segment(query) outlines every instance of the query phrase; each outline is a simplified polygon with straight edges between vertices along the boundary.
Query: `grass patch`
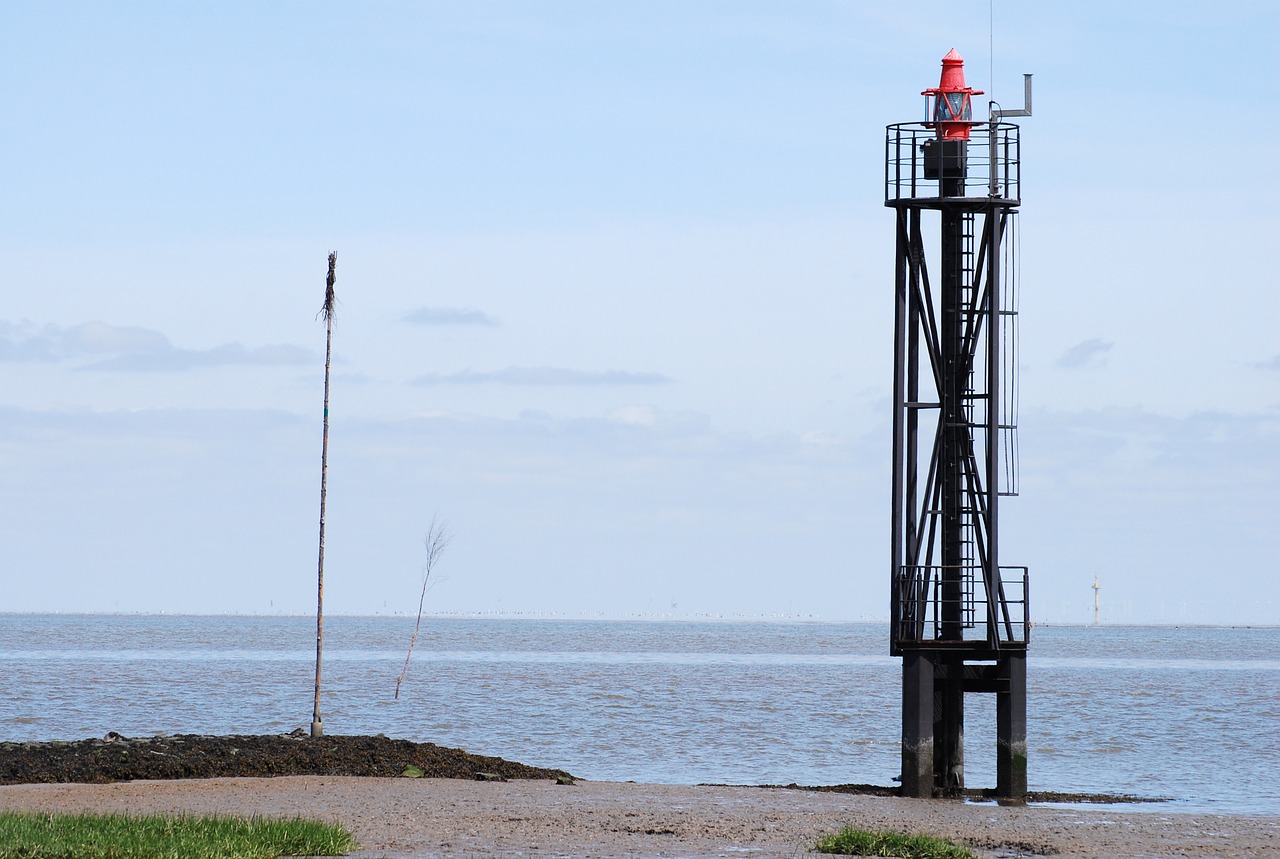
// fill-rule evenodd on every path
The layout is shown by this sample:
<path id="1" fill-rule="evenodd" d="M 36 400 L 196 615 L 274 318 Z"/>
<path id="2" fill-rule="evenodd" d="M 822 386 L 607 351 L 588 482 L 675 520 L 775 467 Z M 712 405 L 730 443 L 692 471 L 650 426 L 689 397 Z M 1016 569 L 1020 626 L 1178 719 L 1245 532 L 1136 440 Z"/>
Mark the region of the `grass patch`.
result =
<path id="1" fill-rule="evenodd" d="M 819 853 L 874 857 L 897 857 L 901 859 L 975 859 L 976 854 L 968 848 L 951 841 L 924 835 L 908 835 L 895 832 L 859 830 L 847 827 L 837 833 L 820 838 L 814 849 Z"/>
<path id="2" fill-rule="evenodd" d="M 20 813 L 0 812 L 0 859 L 172 859 L 197 856 L 209 859 L 275 859 L 282 856 L 333 856 L 345 854 L 356 847 L 352 835 L 339 826 L 306 820 L 279 820 L 217 816 L 148 816 Z"/>

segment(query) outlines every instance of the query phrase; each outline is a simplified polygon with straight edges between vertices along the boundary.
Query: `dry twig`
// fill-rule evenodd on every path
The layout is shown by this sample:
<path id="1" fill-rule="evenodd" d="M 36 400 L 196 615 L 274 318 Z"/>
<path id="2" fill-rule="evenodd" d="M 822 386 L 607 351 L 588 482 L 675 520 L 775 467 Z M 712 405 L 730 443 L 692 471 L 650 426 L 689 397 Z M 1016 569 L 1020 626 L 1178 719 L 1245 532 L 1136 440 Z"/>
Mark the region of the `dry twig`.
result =
<path id="1" fill-rule="evenodd" d="M 413 648 L 419 635 L 425 602 L 425 596 L 430 584 L 430 577 L 442 554 L 451 541 L 453 536 L 448 527 L 447 523 L 439 521 L 437 517 L 433 517 L 424 541 L 425 555 L 423 565 L 422 586 L 416 621 L 402 672 L 397 679 L 394 698 L 398 700 L 400 688 L 407 674 Z"/>

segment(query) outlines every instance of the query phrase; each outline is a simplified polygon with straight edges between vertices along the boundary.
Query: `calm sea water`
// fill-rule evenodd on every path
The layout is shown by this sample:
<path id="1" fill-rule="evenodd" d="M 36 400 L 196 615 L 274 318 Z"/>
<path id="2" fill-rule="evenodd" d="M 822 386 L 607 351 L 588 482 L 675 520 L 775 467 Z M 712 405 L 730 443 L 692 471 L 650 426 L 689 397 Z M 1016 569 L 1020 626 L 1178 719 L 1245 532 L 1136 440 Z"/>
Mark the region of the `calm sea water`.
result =
<path id="1" fill-rule="evenodd" d="M 678 783 L 888 783 L 899 772 L 900 662 L 887 656 L 887 629 L 866 624 L 426 619 L 399 701 L 392 699 L 414 622 L 408 618 L 327 617 L 323 717 L 327 734 L 386 734 L 566 769 L 588 779 Z M 1280 815 L 1280 628 L 1037 628 L 1029 662 L 1029 778 L 1031 789 L 1134 794 L 1175 799 L 1151 808 Z M 0 615 L 0 740 L 82 739 L 106 734 L 286 732 L 310 723 L 314 669 L 314 618 L 254 617 Z M 995 786 L 994 695 L 967 698 L 967 784 Z"/>

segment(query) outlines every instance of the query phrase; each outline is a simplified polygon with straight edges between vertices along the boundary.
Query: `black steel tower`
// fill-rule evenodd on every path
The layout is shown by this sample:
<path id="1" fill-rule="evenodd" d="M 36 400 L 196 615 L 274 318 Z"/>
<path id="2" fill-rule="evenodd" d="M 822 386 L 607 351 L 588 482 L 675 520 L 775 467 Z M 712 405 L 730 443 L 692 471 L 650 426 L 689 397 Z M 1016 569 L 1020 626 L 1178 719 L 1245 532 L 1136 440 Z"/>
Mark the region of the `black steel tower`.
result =
<path id="1" fill-rule="evenodd" d="M 989 122 L 972 121 L 971 95 L 981 93 L 965 86 L 962 60 L 953 49 L 944 59 L 940 86 L 927 90 L 930 121 L 888 125 L 886 139 L 886 201 L 896 217 L 891 607 L 891 653 L 903 659 L 902 793 L 920 798 L 964 788 L 964 694 L 993 692 L 997 697 L 997 794 L 1018 799 L 1026 793 L 1026 656 L 1029 633 L 1026 568 L 1001 566 L 999 554 L 999 509 L 1001 496 L 1016 494 L 1016 218 L 1020 201 L 1020 142 L 1018 126 L 1000 117 L 1030 114 L 1030 77 L 1023 111 L 993 111 Z"/>

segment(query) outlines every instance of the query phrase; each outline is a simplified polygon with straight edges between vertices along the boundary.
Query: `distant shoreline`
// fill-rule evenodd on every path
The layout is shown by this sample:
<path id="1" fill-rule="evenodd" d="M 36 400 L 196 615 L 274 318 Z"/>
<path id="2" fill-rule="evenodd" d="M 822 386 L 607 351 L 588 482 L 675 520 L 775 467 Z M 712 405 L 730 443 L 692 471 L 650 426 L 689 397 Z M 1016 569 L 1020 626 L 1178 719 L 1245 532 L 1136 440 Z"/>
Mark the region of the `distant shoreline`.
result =
<path id="1" fill-rule="evenodd" d="M 829 618 L 814 614 L 750 614 L 684 613 L 575 614 L 546 612 L 458 612 L 427 613 L 423 615 L 423 620 L 489 620 L 583 622 L 801 624 L 877 627 L 888 627 L 889 619 L 855 620 Z M 53 617 L 72 617 L 255 618 L 314 619 L 314 612 L 216 612 L 212 613 L 152 611 L 21 611 L 0 610 L 0 616 Z M 1280 623 L 1196 623 L 1176 622 L 1078 623 L 1033 621 L 1032 629 L 1086 629 L 1091 628 L 1115 630 L 1132 629 L 1243 629 L 1280 630 Z M 365 614 L 326 613 L 326 619 L 341 618 L 367 620 L 412 620 L 416 616 L 413 611 Z"/>

